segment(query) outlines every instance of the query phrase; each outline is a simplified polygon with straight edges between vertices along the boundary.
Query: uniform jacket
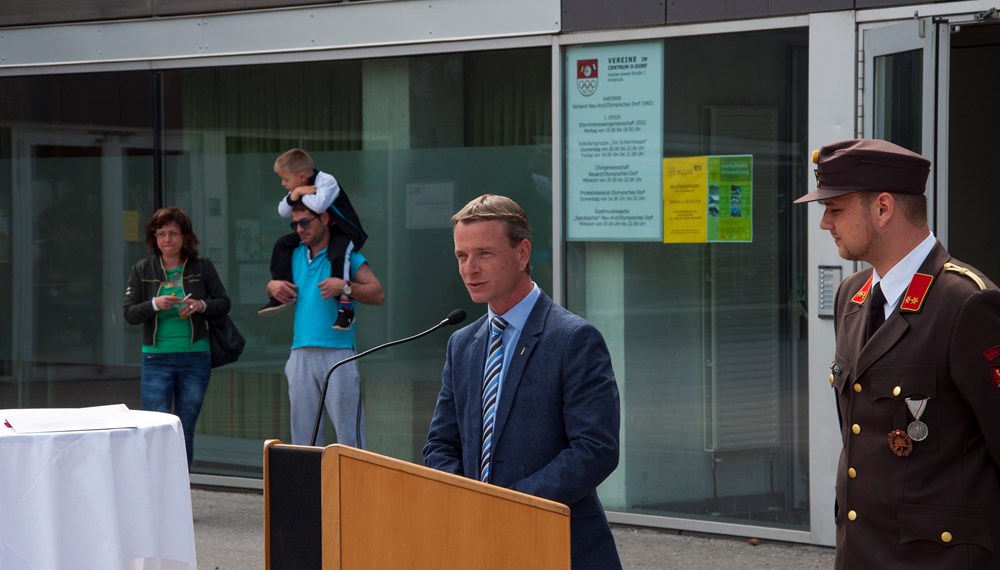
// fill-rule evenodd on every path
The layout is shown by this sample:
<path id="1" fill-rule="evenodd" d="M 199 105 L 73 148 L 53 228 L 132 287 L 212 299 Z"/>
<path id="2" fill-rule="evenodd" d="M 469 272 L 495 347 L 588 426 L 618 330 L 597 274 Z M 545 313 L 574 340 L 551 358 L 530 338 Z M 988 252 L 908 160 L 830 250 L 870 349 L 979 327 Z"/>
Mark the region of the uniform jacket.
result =
<path id="1" fill-rule="evenodd" d="M 152 305 L 152 298 L 158 295 L 159 288 L 167 278 L 159 256 L 154 254 L 135 263 L 131 270 L 123 307 L 125 320 L 130 324 L 143 324 L 143 345 L 153 346 L 155 342 L 155 334 L 157 325 L 156 312 Z M 230 300 L 214 266 L 208 258 L 200 257 L 185 262 L 182 272 L 182 287 L 185 295 L 191 293 L 193 299 L 206 300 L 206 311 L 202 313 L 194 313 L 189 320 L 192 329 L 192 342 L 208 337 L 208 324 L 206 318 L 228 314 L 230 307 Z"/>
<path id="2" fill-rule="evenodd" d="M 837 474 L 836 499 L 837 569 L 932 568 L 937 570 L 1000 568 L 1000 290 L 977 271 L 952 258 L 938 242 L 922 265 L 896 310 L 865 345 L 869 298 L 859 294 L 873 273 L 870 268 L 850 276 L 838 289 L 836 308 L 836 354 L 829 379 L 836 393 L 843 443 Z M 929 397 L 921 419 L 930 429 L 925 441 L 912 441 L 912 453 L 902 458 L 889 449 L 889 431 L 905 428 L 914 419 L 904 399 Z M 946 268 L 949 262 L 978 275 L 982 288 L 973 277 Z M 913 284 L 927 279 L 919 274 L 932 277 L 925 293 Z"/>
<path id="3" fill-rule="evenodd" d="M 559 306 L 543 293 L 539 297 L 520 335 L 504 379 L 495 421 L 491 480 L 497 485 L 565 504 L 571 508 L 572 568 L 610 569 L 621 567 L 612 535 L 595 488 L 616 468 L 619 457 L 620 401 L 608 351 L 601 334 L 590 323 Z M 450 336 L 443 374 L 443 382 L 424 452 L 426 466 L 476 479 L 480 474 L 482 382 L 489 338 L 486 315 Z"/>

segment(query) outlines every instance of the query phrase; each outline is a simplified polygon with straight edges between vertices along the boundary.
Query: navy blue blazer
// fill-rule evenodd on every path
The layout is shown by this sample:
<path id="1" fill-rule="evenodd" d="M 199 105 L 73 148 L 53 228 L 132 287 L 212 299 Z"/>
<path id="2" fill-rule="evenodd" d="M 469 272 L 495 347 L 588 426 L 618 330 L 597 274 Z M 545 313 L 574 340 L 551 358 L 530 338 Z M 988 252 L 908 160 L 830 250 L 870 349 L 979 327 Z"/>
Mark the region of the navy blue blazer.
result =
<path id="1" fill-rule="evenodd" d="M 571 510 L 572 568 L 612 569 L 621 567 L 614 541 L 595 487 L 608 477 L 618 464 L 620 413 L 618 391 L 605 341 L 597 329 L 582 318 L 562 308 L 542 292 L 527 319 L 505 375 L 494 427 L 492 478 L 494 484 L 568 505 Z M 486 315 L 456 332 L 449 339 L 441 389 L 423 453 L 426 466 L 478 480 L 480 472 L 482 382 L 489 334 Z"/>

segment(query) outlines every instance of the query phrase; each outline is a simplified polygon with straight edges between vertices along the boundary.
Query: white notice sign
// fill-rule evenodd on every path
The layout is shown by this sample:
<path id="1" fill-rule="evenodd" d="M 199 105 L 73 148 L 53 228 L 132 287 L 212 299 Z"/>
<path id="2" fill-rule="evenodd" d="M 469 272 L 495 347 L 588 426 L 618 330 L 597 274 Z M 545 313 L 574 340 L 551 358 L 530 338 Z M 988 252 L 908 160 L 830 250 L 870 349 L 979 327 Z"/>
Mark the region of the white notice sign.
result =
<path id="1" fill-rule="evenodd" d="M 567 239 L 580 241 L 662 241 L 662 149 L 663 51 L 661 41 L 639 43 L 579 46 L 568 48 L 566 97 L 567 163 Z"/>

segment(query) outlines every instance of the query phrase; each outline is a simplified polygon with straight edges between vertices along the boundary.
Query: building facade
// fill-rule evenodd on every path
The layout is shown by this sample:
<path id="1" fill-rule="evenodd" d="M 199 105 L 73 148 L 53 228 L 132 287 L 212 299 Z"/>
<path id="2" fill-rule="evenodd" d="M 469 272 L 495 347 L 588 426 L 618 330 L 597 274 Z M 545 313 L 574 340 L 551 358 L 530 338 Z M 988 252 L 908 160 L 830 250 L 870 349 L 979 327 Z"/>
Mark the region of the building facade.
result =
<path id="1" fill-rule="evenodd" d="M 233 300 L 232 315 L 249 344 L 239 363 L 214 372 L 197 432 L 193 481 L 259 488 L 263 439 L 288 437 L 288 404 L 283 368 L 290 342 L 291 318 L 259 319 L 272 242 L 288 229 L 274 209 L 283 192 L 271 167 L 277 154 L 302 146 L 346 187 L 371 237 L 363 250 L 386 289 L 386 305 L 358 310 L 359 349 L 423 331 L 456 307 L 478 315 L 456 273 L 449 216 L 469 199 L 486 192 L 510 195 L 525 207 L 534 224 L 533 278 L 554 299 L 598 325 L 608 342 L 622 395 L 622 455 L 619 469 L 599 490 L 612 522 L 831 545 L 838 427 L 826 376 L 833 349 L 832 296 L 840 280 L 855 270 L 819 228 L 820 206 L 792 207 L 791 201 L 814 186 L 808 151 L 830 142 L 859 136 L 887 138 L 922 153 L 935 163 L 929 187 L 932 229 L 957 257 L 1000 276 L 986 217 L 997 186 L 988 172 L 998 118 L 992 111 L 1000 40 L 996 8 L 984 1 L 918 3 L 836 0 L 805 2 L 475 0 L 304 2 L 210 0 L 131 3 L 99 0 L 17 4 L 0 15 L 0 360 L 0 408 L 84 406 L 122 402 L 138 409 L 140 330 L 123 322 L 121 304 L 129 266 L 144 255 L 143 226 L 156 207 L 177 203 L 192 214 L 203 253 L 216 263 Z M 370 450 L 417 463 L 439 386 L 445 338 L 440 334 L 362 360 Z"/>

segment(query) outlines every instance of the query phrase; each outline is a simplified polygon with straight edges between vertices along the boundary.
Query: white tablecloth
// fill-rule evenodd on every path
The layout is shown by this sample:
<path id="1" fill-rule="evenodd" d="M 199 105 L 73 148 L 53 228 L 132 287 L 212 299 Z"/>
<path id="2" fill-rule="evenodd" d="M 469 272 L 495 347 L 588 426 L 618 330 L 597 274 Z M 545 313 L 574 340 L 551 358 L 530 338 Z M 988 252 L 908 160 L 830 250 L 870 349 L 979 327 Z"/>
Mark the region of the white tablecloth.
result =
<path id="1" fill-rule="evenodd" d="M 0 423 L 0 570 L 116 570 L 173 570 L 197 568 L 189 481 L 182 428 L 176 416 L 157 412 L 129 411 L 139 428 L 28 434 L 18 434 Z"/>

